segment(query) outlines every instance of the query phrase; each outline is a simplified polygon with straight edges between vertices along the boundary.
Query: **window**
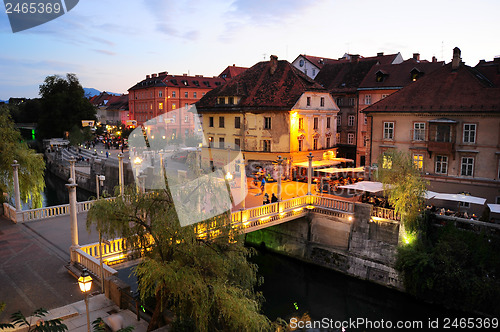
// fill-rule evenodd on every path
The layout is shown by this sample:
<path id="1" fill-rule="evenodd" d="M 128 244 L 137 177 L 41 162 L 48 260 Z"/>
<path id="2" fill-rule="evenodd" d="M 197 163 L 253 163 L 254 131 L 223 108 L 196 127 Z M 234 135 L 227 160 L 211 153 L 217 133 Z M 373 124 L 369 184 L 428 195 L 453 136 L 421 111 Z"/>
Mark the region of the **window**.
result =
<path id="1" fill-rule="evenodd" d="M 237 128 L 241 128 L 241 118 L 239 117 L 235 117 L 234 127 Z"/>
<path id="2" fill-rule="evenodd" d="M 203 91 L 202 96 L 205 96 L 206 93 L 204 92 Z"/>
<path id="3" fill-rule="evenodd" d="M 338 127 L 341 126 L 342 121 L 341 118 L 340 114 L 337 118 L 337 125 Z"/>
<path id="4" fill-rule="evenodd" d="M 331 141 L 330 137 L 327 137 L 326 140 L 326 148 L 330 148 L 330 145 Z"/>
<path id="5" fill-rule="evenodd" d="M 185 98 L 188 98 L 188 92 L 185 92 Z"/>
<path id="6" fill-rule="evenodd" d="M 348 133 L 348 139 L 347 144 L 354 144 L 354 133 Z"/>
<path id="7" fill-rule="evenodd" d="M 224 117 L 219 117 L 219 128 L 224 128 Z"/>
<path id="8" fill-rule="evenodd" d="M 323 107 L 325 106 L 325 99 L 326 98 L 322 97 L 320 99 L 320 106 Z"/>
<path id="9" fill-rule="evenodd" d="M 417 168 L 419 170 L 423 170 L 423 160 L 424 156 L 421 154 L 414 154 L 413 156 L 413 160 L 414 164 Z"/>
<path id="10" fill-rule="evenodd" d="M 348 118 L 348 126 L 354 126 L 355 118 L 355 116 L 353 115 L 349 115 Z"/>
<path id="11" fill-rule="evenodd" d="M 341 98 L 336 98 L 336 102 L 337 106 L 342 106 L 343 102 L 343 99 Z"/>
<path id="12" fill-rule="evenodd" d="M 157 107 L 161 110 L 163 110 L 163 103 L 159 103 L 159 107 Z"/>
<path id="13" fill-rule="evenodd" d="M 188 109 L 189 108 L 189 104 L 187 103 L 185 103 L 185 109 Z"/>
<path id="14" fill-rule="evenodd" d="M 371 105 L 372 102 L 371 95 L 365 95 L 365 104 L 367 105 Z"/>
<path id="15" fill-rule="evenodd" d="M 366 147 L 367 145 L 367 136 L 365 136 L 367 135 L 363 136 L 363 146 Z"/>
<path id="16" fill-rule="evenodd" d="M 340 133 L 336 133 L 336 143 L 339 144 L 341 143 L 341 138 Z"/>
<path id="17" fill-rule="evenodd" d="M 303 118 L 299 118 L 298 124 L 298 128 L 299 130 L 303 130 Z"/>
<path id="18" fill-rule="evenodd" d="M 219 137 L 219 147 L 220 149 L 224 149 L 225 141 L 224 137 Z"/>
<path id="19" fill-rule="evenodd" d="M 463 142 L 466 143 L 475 143 L 476 129 L 476 124 L 464 124 L 463 135 Z"/>
<path id="20" fill-rule="evenodd" d="M 209 127 L 214 127 L 214 117 L 209 117 Z"/>
<path id="21" fill-rule="evenodd" d="M 386 139 L 392 140 L 394 137 L 394 122 L 384 122 L 384 129 L 383 138 Z"/>
<path id="22" fill-rule="evenodd" d="M 303 139 L 298 139 L 298 151 L 303 151 Z"/>
<path id="23" fill-rule="evenodd" d="M 318 140 L 319 139 L 315 138 L 313 140 L 313 150 L 317 150 L 318 148 Z"/>
<path id="24" fill-rule="evenodd" d="M 185 136 L 184 134 L 185 137 L 189 136 L 189 129 L 185 129 Z"/>
<path id="25" fill-rule="evenodd" d="M 271 140 L 264 140 L 262 141 L 263 143 L 263 152 L 271 152 Z"/>
<path id="26" fill-rule="evenodd" d="M 313 129 L 316 130 L 318 129 L 318 125 L 319 121 L 318 117 L 314 117 L 313 120 Z"/>
<path id="27" fill-rule="evenodd" d="M 367 125 L 367 115 L 364 115 L 364 125 Z"/>
<path id="28" fill-rule="evenodd" d="M 307 97 L 307 106 L 311 106 L 311 97 Z"/>
<path id="29" fill-rule="evenodd" d="M 208 137 L 209 145 L 210 148 L 213 148 L 213 144 L 214 138 L 212 137 Z"/>
<path id="30" fill-rule="evenodd" d="M 176 114 L 173 114 L 172 117 L 172 122 L 175 123 L 176 121 Z"/>
<path id="31" fill-rule="evenodd" d="M 218 104 L 223 105 L 225 104 L 225 99 L 224 97 L 220 97 L 216 100 L 218 100 Z"/>
<path id="32" fill-rule="evenodd" d="M 228 97 L 228 103 L 229 105 L 233 105 L 234 103 L 234 97 Z"/>
<path id="33" fill-rule="evenodd" d="M 470 157 L 462 157 L 461 160 L 461 175 L 464 176 L 473 176 L 474 160 L 474 158 Z"/>
<path id="34" fill-rule="evenodd" d="M 425 123 L 414 123 L 413 140 L 416 141 L 424 141 L 425 139 Z"/>
<path id="35" fill-rule="evenodd" d="M 197 92 L 193 92 L 193 98 L 197 98 Z"/>
<path id="36" fill-rule="evenodd" d="M 158 93 L 158 94 L 160 98 L 163 97 L 163 91 L 160 90 Z"/>
<path id="37" fill-rule="evenodd" d="M 312 72 L 312 76 L 315 76 L 316 72 L 316 71 L 313 67 Z"/>
<path id="38" fill-rule="evenodd" d="M 235 139 L 234 144 L 235 144 L 234 149 L 236 150 L 240 148 L 241 146 L 240 139 Z"/>
<path id="39" fill-rule="evenodd" d="M 176 104 L 174 103 L 172 103 L 172 110 L 175 110 L 176 108 Z"/>
<path id="40" fill-rule="evenodd" d="M 331 119 L 332 118 L 328 117 L 326 119 L 326 128 L 329 129 L 330 129 L 331 125 Z"/>
<path id="41" fill-rule="evenodd" d="M 172 91 L 172 97 L 175 98 L 176 96 L 176 91 Z"/>
<path id="42" fill-rule="evenodd" d="M 349 98 L 348 101 L 348 105 L 350 106 L 354 106 L 355 104 L 355 99 L 353 98 Z"/>
<path id="43" fill-rule="evenodd" d="M 185 123 L 189 122 L 189 116 L 187 115 L 185 115 L 184 121 Z"/>
<path id="44" fill-rule="evenodd" d="M 436 157 L 435 164 L 435 173 L 440 174 L 447 174 L 448 161 L 448 157 L 446 156 L 437 155 Z"/>
<path id="45" fill-rule="evenodd" d="M 269 130 L 271 129 L 271 117 L 264 117 L 264 129 Z"/>

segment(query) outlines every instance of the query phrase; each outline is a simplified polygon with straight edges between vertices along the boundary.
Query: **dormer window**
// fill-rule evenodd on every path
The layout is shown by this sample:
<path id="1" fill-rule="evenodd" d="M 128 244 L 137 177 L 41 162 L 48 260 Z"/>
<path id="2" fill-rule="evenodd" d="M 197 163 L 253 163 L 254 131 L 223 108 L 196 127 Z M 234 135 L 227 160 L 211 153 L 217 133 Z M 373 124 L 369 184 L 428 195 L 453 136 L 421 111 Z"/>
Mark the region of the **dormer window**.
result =
<path id="1" fill-rule="evenodd" d="M 234 105 L 234 97 L 229 97 L 228 100 L 228 104 L 230 105 Z"/>
<path id="2" fill-rule="evenodd" d="M 220 105 L 224 105 L 225 103 L 225 97 L 219 97 L 218 100 L 218 104 Z"/>
<path id="3" fill-rule="evenodd" d="M 413 68 L 410 73 L 410 77 L 412 81 L 416 81 L 423 76 L 424 73 L 417 69 L 418 68 Z"/>
<path id="4" fill-rule="evenodd" d="M 383 82 L 388 75 L 387 73 L 381 70 L 380 70 L 376 72 L 376 82 Z"/>

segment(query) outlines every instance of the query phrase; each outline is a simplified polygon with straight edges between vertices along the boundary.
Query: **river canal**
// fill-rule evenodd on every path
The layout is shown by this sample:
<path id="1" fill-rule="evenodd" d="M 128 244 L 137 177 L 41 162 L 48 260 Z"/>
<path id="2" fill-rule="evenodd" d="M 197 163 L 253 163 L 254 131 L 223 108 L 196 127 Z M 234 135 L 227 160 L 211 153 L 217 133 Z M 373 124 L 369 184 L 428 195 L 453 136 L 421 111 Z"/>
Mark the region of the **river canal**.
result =
<path id="1" fill-rule="evenodd" d="M 405 330 L 393 328 L 397 322 L 402 322 L 413 326 L 407 330 L 425 331 L 429 330 L 429 324 L 438 322 L 441 329 L 447 319 L 477 317 L 470 314 L 459 313 L 436 306 L 423 303 L 407 295 L 391 289 L 344 275 L 340 273 L 270 252 L 258 250 L 256 255 L 250 259 L 259 266 L 259 275 L 264 278 L 264 284 L 258 288 L 263 292 L 266 301 L 263 306 L 263 311 L 271 320 L 275 320 L 279 317 L 290 323 L 295 322 L 294 318 L 309 316 L 320 328 L 304 329 L 308 331 L 342 331 L 338 324 L 343 321 L 347 331 L 373 331 L 377 325 L 387 327 L 383 330 Z M 64 182 L 48 172 L 46 179 L 47 187 L 44 194 L 44 207 L 68 203 L 68 194 Z M 78 191 L 78 201 L 83 201 L 93 195 L 82 191 Z M 129 274 L 129 269 L 119 270 L 119 277 L 127 279 Z M 389 322 L 394 325 L 392 329 L 386 329 L 388 326 Z M 354 326 L 354 321 L 362 323 Z"/>

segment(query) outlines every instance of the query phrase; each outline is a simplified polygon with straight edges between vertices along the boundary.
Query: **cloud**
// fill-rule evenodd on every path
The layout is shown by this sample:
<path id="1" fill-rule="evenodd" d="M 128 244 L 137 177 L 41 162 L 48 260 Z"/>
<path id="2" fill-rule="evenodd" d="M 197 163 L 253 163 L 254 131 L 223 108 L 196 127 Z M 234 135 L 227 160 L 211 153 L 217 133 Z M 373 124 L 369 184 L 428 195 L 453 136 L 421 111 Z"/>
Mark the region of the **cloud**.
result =
<path id="1" fill-rule="evenodd" d="M 116 53 L 108 50 L 96 49 L 94 49 L 94 51 L 99 53 L 107 55 L 114 56 L 116 55 Z"/>

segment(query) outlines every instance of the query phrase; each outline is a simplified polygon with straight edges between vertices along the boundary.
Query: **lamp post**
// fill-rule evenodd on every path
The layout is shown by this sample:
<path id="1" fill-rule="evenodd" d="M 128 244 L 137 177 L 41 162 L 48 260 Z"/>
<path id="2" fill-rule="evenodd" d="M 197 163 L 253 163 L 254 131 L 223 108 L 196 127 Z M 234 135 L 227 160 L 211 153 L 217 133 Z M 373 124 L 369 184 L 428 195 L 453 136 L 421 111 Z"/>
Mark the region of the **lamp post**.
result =
<path id="1" fill-rule="evenodd" d="M 19 176 L 19 166 L 20 166 L 17 161 L 18 160 L 14 160 L 13 164 L 11 165 L 13 168 L 14 191 L 16 210 L 17 211 L 21 211 L 22 209 L 21 201 L 20 197 Z"/>
<path id="2" fill-rule="evenodd" d="M 133 161 L 135 166 L 136 187 L 137 193 L 141 192 L 140 191 L 140 187 L 139 182 L 140 181 L 139 177 L 140 169 L 139 171 L 140 166 L 142 163 L 142 159 L 139 156 L 135 157 Z"/>
<path id="3" fill-rule="evenodd" d="M 119 165 L 119 179 L 120 195 L 123 196 L 124 194 L 124 170 L 123 165 L 124 167 L 123 160 L 123 153 L 119 153 L 118 155 Z"/>
<path id="4" fill-rule="evenodd" d="M 278 163 L 278 182 L 277 195 L 278 201 L 281 201 L 282 188 L 282 184 L 281 180 L 282 176 L 282 166 L 283 160 L 281 156 L 278 156 L 277 165 Z"/>
<path id="5" fill-rule="evenodd" d="M 88 332 L 90 332 L 90 321 L 88 303 L 88 292 L 90 291 L 92 284 L 92 278 L 86 268 L 84 268 L 81 275 L 78 280 L 78 282 L 80 289 L 84 295 L 84 297 L 86 308 L 87 324 L 87 328 Z"/>
<path id="6" fill-rule="evenodd" d="M 100 195 L 100 187 L 102 187 L 104 183 L 105 177 L 104 175 L 97 175 L 96 173 L 96 186 L 97 198 L 99 201 Z"/>
<path id="7" fill-rule="evenodd" d="M 76 189 L 77 185 L 73 178 L 69 178 L 69 184 L 64 185 L 67 187 L 69 194 L 69 204 L 70 220 L 71 224 L 70 225 L 72 242 L 71 249 L 71 262 L 76 261 L 75 256 L 75 250 L 79 248 L 78 239 L 78 225 L 77 220 Z"/>
<path id="8" fill-rule="evenodd" d="M 307 174 L 308 182 L 307 191 L 307 195 L 311 195 L 311 190 L 312 172 L 312 161 L 313 157 L 311 151 L 308 156 L 308 170 Z"/>

